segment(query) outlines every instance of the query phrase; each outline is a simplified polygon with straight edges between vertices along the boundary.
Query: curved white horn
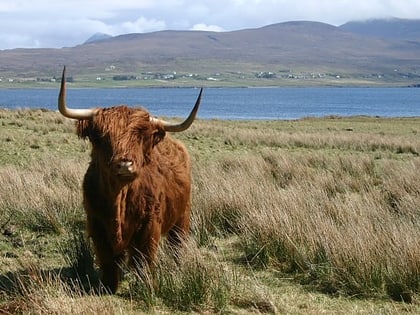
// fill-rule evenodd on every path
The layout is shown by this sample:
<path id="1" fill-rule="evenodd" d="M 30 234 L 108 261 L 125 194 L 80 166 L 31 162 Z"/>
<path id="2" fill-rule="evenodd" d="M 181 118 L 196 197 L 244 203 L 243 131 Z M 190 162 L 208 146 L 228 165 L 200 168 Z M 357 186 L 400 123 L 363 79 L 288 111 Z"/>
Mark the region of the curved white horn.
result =
<path id="1" fill-rule="evenodd" d="M 67 107 L 66 102 L 66 78 L 65 74 L 66 70 L 66 67 L 64 66 L 62 75 L 61 84 L 58 101 L 58 108 L 61 114 L 66 117 L 74 119 L 83 120 L 91 119 L 96 112 L 96 110 L 92 109 L 71 109 Z"/>
<path id="2" fill-rule="evenodd" d="M 151 117 L 151 121 L 158 121 L 162 123 L 165 131 L 170 132 L 180 132 L 184 131 L 190 127 L 194 120 L 198 111 L 199 105 L 200 105 L 203 88 L 201 88 L 198 97 L 194 106 L 188 117 L 182 122 L 180 123 L 171 123 L 160 119 L 152 118 Z"/>

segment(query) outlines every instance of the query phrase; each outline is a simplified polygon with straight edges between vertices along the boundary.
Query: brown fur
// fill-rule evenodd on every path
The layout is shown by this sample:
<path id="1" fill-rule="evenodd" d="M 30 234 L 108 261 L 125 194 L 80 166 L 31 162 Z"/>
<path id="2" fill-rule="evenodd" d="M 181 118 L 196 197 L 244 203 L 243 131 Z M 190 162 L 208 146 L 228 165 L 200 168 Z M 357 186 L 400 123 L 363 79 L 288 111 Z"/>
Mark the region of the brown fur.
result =
<path id="1" fill-rule="evenodd" d="M 121 106 L 107 109 L 100 109 L 92 119 L 77 122 L 77 132 L 80 137 L 89 139 L 92 144 L 91 162 L 84 177 L 83 190 L 88 232 L 93 241 L 99 265 L 102 270 L 102 281 L 106 288 L 112 292 L 117 290 L 120 279 L 119 265 L 126 255 L 132 261 L 137 259 L 149 263 L 153 263 L 161 236 L 167 234 L 170 242 L 177 245 L 181 243 L 183 238 L 189 234 L 191 186 L 191 173 L 189 156 L 184 146 L 179 142 L 167 135 L 159 123 L 151 123 L 147 111 Z M 113 170 L 118 163 L 126 160 L 132 161 L 134 168 L 133 176 L 128 178 L 116 176 Z"/>

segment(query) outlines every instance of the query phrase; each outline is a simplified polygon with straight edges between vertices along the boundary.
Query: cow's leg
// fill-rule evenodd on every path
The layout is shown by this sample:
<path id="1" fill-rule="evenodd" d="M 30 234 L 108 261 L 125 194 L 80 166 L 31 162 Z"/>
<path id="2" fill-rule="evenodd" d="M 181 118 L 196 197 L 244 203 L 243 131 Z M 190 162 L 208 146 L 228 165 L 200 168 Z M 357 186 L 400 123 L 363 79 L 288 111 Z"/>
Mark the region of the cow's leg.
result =
<path id="1" fill-rule="evenodd" d="M 151 279 L 152 283 L 151 284 L 155 290 L 158 290 L 158 285 L 153 275 L 156 265 L 155 266 L 156 260 L 157 252 L 161 236 L 161 225 L 158 223 L 149 223 L 143 230 L 138 232 L 133 239 L 133 243 L 129 253 L 130 255 L 130 263 L 137 271 L 139 275 L 147 274 L 150 272 L 152 277 Z"/>
<path id="2" fill-rule="evenodd" d="M 92 219 L 88 219 L 88 232 L 92 239 L 94 246 L 97 262 L 101 270 L 102 274 L 101 279 L 102 283 L 106 289 L 110 293 L 115 293 L 117 289 L 122 276 L 122 272 L 120 268 L 120 265 L 123 259 L 123 254 L 117 255 L 114 254 L 111 245 L 107 241 L 107 235 L 105 229 L 99 221 Z"/>
<path id="3" fill-rule="evenodd" d="M 161 236 L 161 227 L 159 223 L 155 222 L 149 222 L 143 229 L 137 232 L 137 233 L 133 238 L 132 246 L 130 252 L 131 263 L 135 262 L 137 267 L 141 267 L 142 264 L 145 263 L 151 268 L 153 269 L 153 263 L 155 262 L 159 243 Z"/>
<path id="4" fill-rule="evenodd" d="M 101 279 L 102 283 L 107 291 L 112 294 L 116 292 L 122 277 L 122 272 L 120 266 L 123 260 L 123 255 L 116 256 L 111 259 L 107 259 L 101 262 L 100 265 L 102 271 L 102 275 Z"/>
<path id="5" fill-rule="evenodd" d="M 168 233 L 167 238 L 168 241 L 171 247 L 177 248 L 181 246 L 185 241 L 186 240 L 190 233 L 190 206 L 188 203 L 187 208 L 187 209 Z"/>

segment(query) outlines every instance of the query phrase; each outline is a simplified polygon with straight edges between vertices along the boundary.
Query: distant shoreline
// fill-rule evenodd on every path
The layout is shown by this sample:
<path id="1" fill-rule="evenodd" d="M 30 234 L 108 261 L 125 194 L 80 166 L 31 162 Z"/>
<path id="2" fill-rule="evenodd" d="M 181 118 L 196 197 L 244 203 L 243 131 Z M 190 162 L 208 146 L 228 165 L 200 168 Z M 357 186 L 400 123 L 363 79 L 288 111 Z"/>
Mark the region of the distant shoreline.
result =
<path id="1" fill-rule="evenodd" d="M 322 88 L 400 88 L 420 88 L 420 83 L 404 82 L 365 82 L 363 83 L 350 80 L 346 81 L 342 80 L 341 82 L 334 81 L 321 83 L 313 82 L 294 82 L 294 84 L 287 82 L 255 82 L 252 84 L 240 84 L 243 82 L 227 82 L 222 84 L 218 84 L 205 82 L 193 82 L 178 84 L 171 83 L 165 84 L 155 84 L 151 83 L 145 84 L 144 83 L 138 84 L 130 82 L 130 84 L 116 83 L 110 84 L 103 82 L 102 84 L 98 84 L 95 82 L 79 82 L 69 84 L 69 89 L 125 89 L 170 88 L 176 89 L 177 88 L 235 88 L 311 88 L 315 87 Z M 10 83 L 0 82 L 0 89 L 59 89 L 59 83 L 57 82 L 46 83 L 26 82 L 22 82 Z"/>

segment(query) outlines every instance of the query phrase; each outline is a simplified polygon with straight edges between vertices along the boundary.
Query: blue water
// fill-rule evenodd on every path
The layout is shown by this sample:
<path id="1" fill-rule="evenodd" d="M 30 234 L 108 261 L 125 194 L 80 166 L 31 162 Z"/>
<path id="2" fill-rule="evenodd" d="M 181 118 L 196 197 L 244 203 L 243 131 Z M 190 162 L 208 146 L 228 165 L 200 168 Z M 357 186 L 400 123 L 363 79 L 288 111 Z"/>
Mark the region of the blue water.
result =
<path id="1" fill-rule="evenodd" d="M 216 118 L 221 119 L 295 119 L 305 117 L 317 117 L 331 115 L 349 116 L 356 115 L 363 115 L 387 117 L 397 117 L 420 116 L 420 88 L 206 88 L 204 92 L 198 117 L 204 119 Z M 153 115 L 171 117 L 182 117 L 188 114 L 195 102 L 199 90 L 191 88 L 143 88 L 139 89 L 67 89 L 68 106 L 73 108 L 106 107 L 123 103 L 132 106 L 142 106 L 147 108 Z M 43 108 L 53 110 L 57 110 L 57 101 L 58 89 L 0 89 L 0 108 Z"/>

